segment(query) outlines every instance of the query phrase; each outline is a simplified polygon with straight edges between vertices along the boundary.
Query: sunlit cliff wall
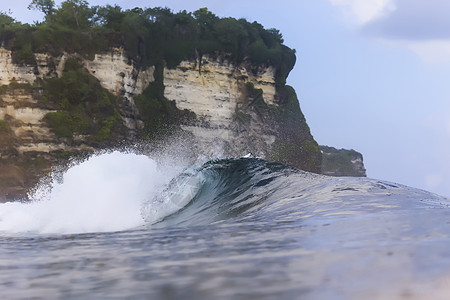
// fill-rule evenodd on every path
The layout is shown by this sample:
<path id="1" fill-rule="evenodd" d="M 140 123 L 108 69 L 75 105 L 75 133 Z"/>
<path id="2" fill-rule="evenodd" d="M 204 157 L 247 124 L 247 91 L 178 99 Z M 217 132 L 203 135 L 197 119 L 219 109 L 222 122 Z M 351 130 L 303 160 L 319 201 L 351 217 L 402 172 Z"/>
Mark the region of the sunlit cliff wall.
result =
<path id="1" fill-rule="evenodd" d="M 113 49 L 109 52 L 96 54 L 93 58 L 82 57 L 75 54 L 65 54 L 56 58 L 44 53 L 35 53 L 36 65 L 15 64 L 12 51 L 0 47 L 0 83 L 3 87 L 0 92 L 0 170 L 2 182 L 0 186 L 0 200 L 22 194 L 35 183 L 38 177 L 60 161 L 77 152 L 90 152 L 107 147 L 116 142 L 130 143 L 143 142 L 141 132 L 144 128 L 143 118 L 134 100 L 135 96 L 141 94 L 155 79 L 155 66 L 144 69 L 125 55 L 122 49 Z M 255 66 L 248 63 L 235 64 L 224 55 L 198 57 L 183 61 L 175 68 L 163 68 L 164 97 L 168 101 L 174 101 L 178 109 L 195 112 L 195 120 L 179 123 L 183 131 L 190 133 L 189 151 L 199 157 L 208 158 L 240 156 L 250 153 L 269 160 L 278 161 L 319 173 L 321 160 L 317 145 L 311 135 L 297 103 L 292 110 L 301 120 L 303 127 L 294 129 L 301 132 L 299 144 L 307 145 L 300 156 L 291 155 L 296 142 L 294 137 L 289 140 L 289 131 L 283 129 L 279 120 L 283 115 L 283 108 L 292 97 L 277 90 L 275 82 L 276 70 L 273 66 Z M 45 92 L 39 83 L 46 79 L 61 77 L 68 58 L 75 58 L 99 83 L 107 91 L 119 99 L 117 105 L 123 129 L 120 135 L 112 136 L 109 142 L 95 143 L 84 134 L 75 134 L 71 139 L 58 137 L 45 121 L 45 116 L 60 109 L 57 104 L 44 101 Z"/>

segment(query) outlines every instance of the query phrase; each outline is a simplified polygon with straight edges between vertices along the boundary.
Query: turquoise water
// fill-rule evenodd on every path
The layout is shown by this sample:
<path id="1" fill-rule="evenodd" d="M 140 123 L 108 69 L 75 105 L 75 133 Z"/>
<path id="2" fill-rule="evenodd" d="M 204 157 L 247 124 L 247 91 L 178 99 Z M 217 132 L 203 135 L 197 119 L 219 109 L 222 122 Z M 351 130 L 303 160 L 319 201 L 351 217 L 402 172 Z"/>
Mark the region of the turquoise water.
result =
<path id="1" fill-rule="evenodd" d="M 71 168 L 38 188 L 32 196 L 34 203 L 0 203 L 0 294 L 2 299 L 50 299 L 54 298 L 87 299 L 331 299 L 447 299 L 450 294 L 450 219 L 447 199 L 424 191 L 382 181 L 362 178 L 333 178 L 311 174 L 253 158 L 229 159 L 209 162 L 200 167 L 183 169 L 161 167 L 147 156 L 114 152 L 97 156 Z"/>

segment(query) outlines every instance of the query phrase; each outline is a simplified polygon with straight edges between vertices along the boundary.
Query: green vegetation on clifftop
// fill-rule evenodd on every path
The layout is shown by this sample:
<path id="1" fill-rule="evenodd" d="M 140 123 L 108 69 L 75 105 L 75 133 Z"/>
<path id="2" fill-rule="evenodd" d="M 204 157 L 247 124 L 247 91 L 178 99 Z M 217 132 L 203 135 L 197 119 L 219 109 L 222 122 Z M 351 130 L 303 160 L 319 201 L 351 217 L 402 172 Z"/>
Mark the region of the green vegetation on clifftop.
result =
<path id="1" fill-rule="evenodd" d="M 324 175 L 339 176 L 366 177 L 366 171 L 363 164 L 363 158 L 362 154 L 354 150 L 338 149 L 333 147 L 325 146 L 319 146 L 323 156 L 322 165 L 322 171 Z"/>
<path id="2" fill-rule="evenodd" d="M 66 0 L 57 8 L 52 0 L 34 0 L 30 8 L 41 10 L 45 15 L 45 21 L 31 25 L 19 23 L 4 13 L 0 13 L 0 43 L 14 52 L 15 62 L 31 65 L 36 64 L 33 53 L 46 52 L 56 56 L 64 52 L 75 53 L 89 58 L 94 54 L 115 47 L 123 47 L 134 61 L 143 67 L 157 64 L 163 59 L 169 68 L 176 66 L 181 60 L 208 53 L 229 53 L 235 62 L 249 61 L 256 64 L 273 65 L 277 70 L 277 83 L 283 85 L 288 74 L 295 64 L 295 51 L 285 46 L 281 33 L 275 29 L 266 29 L 256 21 L 251 23 L 244 19 L 219 18 L 204 7 L 192 13 L 185 11 L 174 13 L 169 8 L 137 8 L 124 10 L 118 6 L 89 6 L 88 2 L 83 0 Z"/>

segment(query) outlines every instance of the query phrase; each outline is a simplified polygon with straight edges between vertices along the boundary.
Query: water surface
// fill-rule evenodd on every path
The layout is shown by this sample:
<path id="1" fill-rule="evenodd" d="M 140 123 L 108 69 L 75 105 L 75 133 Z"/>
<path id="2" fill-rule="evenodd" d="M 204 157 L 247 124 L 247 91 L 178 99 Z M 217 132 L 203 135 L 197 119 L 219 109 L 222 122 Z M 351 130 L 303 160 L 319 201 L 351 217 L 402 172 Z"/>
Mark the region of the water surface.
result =
<path id="1" fill-rule="evenodd" d="M 386 182 L 363 178 L 334 178 L 311 174 L 253 158 L 230 159 L 209 162 L 199 168 L 175 169 L 159 168 L 153 160 L 137 154 L 111 153 L 98 156 L 72 168 L 46 186 L 36 191 L 33 204 L 13 203 L 0 204 L 0 291 L 3 299 L 46 298 L 187 299 L 447 299 L 450 295 L 450 224 L 448 200 L 427 192 Z"/>

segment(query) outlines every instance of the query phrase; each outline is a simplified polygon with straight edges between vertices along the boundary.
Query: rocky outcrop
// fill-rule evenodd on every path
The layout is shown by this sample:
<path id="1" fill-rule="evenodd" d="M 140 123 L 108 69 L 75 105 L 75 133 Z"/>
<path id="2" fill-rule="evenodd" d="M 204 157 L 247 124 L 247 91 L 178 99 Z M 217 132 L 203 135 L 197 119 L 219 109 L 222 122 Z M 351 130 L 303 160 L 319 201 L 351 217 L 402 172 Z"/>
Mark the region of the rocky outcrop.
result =
<path id="1" fill-rule="evenodd" d="M 298 106 L 298 102 L 294 92 L 280 93 L 276 86 L 276 68 L 272 66 L 256 66 L 246 62 L 235 64 L 225 55 L 208 56 L 204 55 L 195 59 L 182 61 L 176 68 L 162 70 L 163 101 L 173 102 L 177 108 L 195 113 L 195 120 L 180 121 L 179 126 L 190 136 L 185 151 L 204 159 L 222 157 L 242 156 L 250 153 L 266 159 L 279 161 L 311 171 L 320 172 L 320 154 Z M 155 82 L 156 66 L 143 68 L 126 56 L 122 49 L 113 49 L 109 52 L 96 54 L 92 59 L 66 53 L 57 57 L 44 53 L 35 53 L 35 65 L 14 64 L 12 51 L 0 47 L 0 83 L 4 85 L 0 90 L 0 170 L 9 186 L 0 186 L 0 200 L 16 197 L 34 184 L 41 174 L 49 171 L 51 167 L 75 153 L 94 151 L 110 144 L 97 142 L 84 133 L 77 133 L 70 137 L 56 134 L 45 118 L 49 113 L 57 113 L 67 100 L 61 99 L 60 103 L 48 101 L 42 82 L 50 78 L 61 78 L 68 60 L 77 60 L 102 88 L 117 97 L 116 108 L 126 131 L 112 139 L 121 139 L 128 143 L 138 142 L 141 132 L 146 130 L 142 113 L 135 102 L 135 96 L 142 94 Z M 288 124 L 288 131 L 282 128 L 284 123 L 278 120 L 286 114 L 284 106 L 293 104 L 288 109 L 301 121 Z M 110 127 L 105 126 L 114 119 L 105 118 L 104 132 L 109 133 Z M 289 130 L 296 132 L 289 138 Z M 59 117 L 68 117 L 62 113 Z"/>
<path id="2" fill-rule="evenodd" d="M 198 149 L 202 155 L 209 157 L 220 156 L 241 156 L 249 153 L 266 158 L 269 154 L 276 137 L 277 129 L 267 124 L 263 124 L 260 116 L 254 111 L 248 109 L 246 84 L 250 82 L 254 89 L 261 89 L 266 104 L 277 106 L 275 82 L 275 71 L 273 67 L 259 68 L 249 73 L 249 67 L 244 64 L 236 66 L 222 56 L 214 57 L 206 55 L 196 60 L 183 61 L 174 69 L 164 69 L 164 95 L 167 99 L 175 101 L 178 108 L 192 110 L 200 121 L 195 124 L 181 126 L 186 130 L 193 133 L 197 139 Z M 236 118 L 239 113 L 247 115 L 246 125 L 242 126 Z"/>
<path id="3" fill-rule="evenodd" d="M 354 150 L 338 149 L 332 147 L 324 146 L 319 146 L 322 153 L 322 172 L 324 175 L 335 176 L 363 177 L 366 177 L 366 170 L 363 163 L 363 158 L 362 154 Z"/>
<path id="4" fill-rule="evenodd" d="M 35 70 L 35 66 L 26 66 L 14 64 L 12 58 L 12 51 L 8 50 L 4 48 L 0 47 L 0 85 L 8 85 L 11 81 L 26 82 L 30 83 L 34 81 L 36 77 Z"/>
<path id="5" fill-rule="evenodd" d="M 117 96 L 122 95 L 124 98 L 122 109 L 122 118 L 126 127 L 132 131 L 142 128 L 143 124 L 137 117 L 139 114 L 133 99 L 134 96 L 142 93 L 149 83 L 154 81 L 153 73 L 155 68 L 152 66 L 146 69 L 142 69 L 135 65 L 125 54 L 123 49 L 117 48 L 108 53 L 96 54 L 93 60 L 84 60 L 84 65 L 91 74 L 99 80 L 102 86 L 110 92 Z"/>

